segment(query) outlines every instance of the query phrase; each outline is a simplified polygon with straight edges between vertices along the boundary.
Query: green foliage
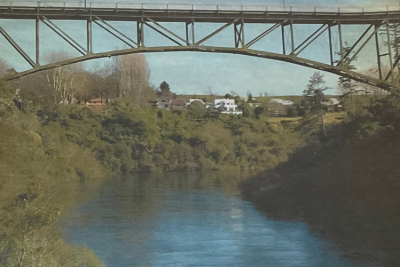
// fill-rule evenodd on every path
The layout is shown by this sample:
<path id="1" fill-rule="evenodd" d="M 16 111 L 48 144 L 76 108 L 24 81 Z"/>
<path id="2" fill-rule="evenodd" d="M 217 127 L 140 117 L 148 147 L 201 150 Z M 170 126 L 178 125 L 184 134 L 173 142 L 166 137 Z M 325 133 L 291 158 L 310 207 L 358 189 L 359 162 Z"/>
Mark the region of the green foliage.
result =
<path id="1" fill-rule="evenodd" d="M 79 184 L 85 181 L 96 183 L 100 182 L 107 169 L 116 173 L 171 171 L 223 170 L 261 170 L 274 167 L 280 162 L 287 160 L 288 155 L 301 144 L 300 138 L 290 125 L 285 126 L 269 124 L 262 118 L 255 120 L 250 118 L 233 116 L 219 116 L 193 103 L 189 109 L 176 112 L 138 107 L 126 99 L 118 99 L 109 104 L 101 113 L 96 113 L 86 107 L 77 105 L 39 105 L 23 113 L 18 110 L 12 101 L 13 91 L 4 90 L 0 121 L 0 134 L 2 138 L 0 145 L 0 223 L 4 227 L 0 228 L 0 266 L 35 266 L 40 263 L 44 266 L 102 266 L 93 253 L 85 249 L 72 248 L 64 243 L 61 236 L 58 232 L 56 223 L 59 217 L 73 207 L 77 198 Z M 90 192 L 85 192 L 88 198 Z M 35 115 L 28 113 L 35 111 Z"/>
<path id="2" fill-rule="evenodd" d="M 160 91 L 159 90 L 159 95 L 166 96 L 170 94 L 171 93 L 169 84 L 167 82 L 163 81 L 160 85 L 159 87 Z"/>
<path id="3" fill-rule="evenodd" d="M 306 220 L 313 228 L 319 230 L 323 221 L 324 229 L 319 233 L 333 239 L 337 244 L 349 250 L 356 249 L 360 252 L 360 244 L 369 252 L 373 247 L 375 251 L 386 251 L 391 255 L 386 258 L 393 258 L 394 266 L 398 260 L 398 253 L 391 246 L 387 249 L 388 239 L 391 244 L 397 244 L 400 238 L 398 230 L 399 218 L 396 212 L 399 208 L 399 166 L 398 162 L 400 154 L 400 98 L 395 96 L 391 96 L 384 99 L 380 99 L 372 103 L 356 116 L 348 117 L 346 121 L 332 126 L 324 143 L 309 143 L 291 156 L 289 161 L 283 163 L 274 170 L 262 174 L 258 177 L 244 182 L 242 186 L 242 196 L 252 201 L 270 217 L 281 220 Z M 372 225 L 374 230 L 384 228 L 387 233 L 382 242 L 377 241 L 376 236 L 370 236 Z M 368 225 L 363 229 L 357 229 L 358 234 L 354 235 L 354 227 L 347 227 L 347 231 L 343 232 L 344 227 L 340 227 L 340 222 L 359 226 Z M 322 219 L 320 215 L 328 210 L 329 214 Z M 350 243 L 354 242 L 355 238 L 363 241 L 354 243 L 349 247 Z M 289 211 L 282 214 L 282 210 Z"/>
<path id="4" fill-rule="evenodd" d="M 324 135 L 319 138 L 324 138 L 326 135 L 326 129 L 323 118 L 324 110 L 322 106 L 322 102 L 326 100 L 325 96 L 323 92 L 329 88 L 324 86 L 325 82 L 321 73 L 317 71 L 312 76 L 309 81 L 309 84 L 307 84 L 307 89 L 303 91 L 304 98 L 301 104 L 304 110 L 304 119 L 300 127 L 304 133 L 314 133 L 309 136 L 314 137 L 316 132 L 318 136 L 321 132 Z M 317 131 L 314 130 L 316 125 L 320 125 L 322 129 L 321 131 L 317 130 Z"/>
<path id="5" fill-rule="evenodd" d="M 258 106 L 260 107 L 256 107 L 254 110 L 254 112 L 256 119 L 260 119 L 261 117 L 261 115 L 264 111 L 264 107 Z"/>
<path id="6" fill-rule="evenodd" d="M 0 225 L 0 266 L 103 266 L 92 252 L 84 249 L 73 248 L 64 243 L 57 227 L 57 219 L 75 205 L 79 184 L 85 181 L 92 183 L 100 183 L 106 171 L 95 159 L 91 152 L 83 149 L 67 140 L 66 131 L 57 123 L 51 122 L 44 126 L 32 115 L 16 111 L 8 117 L 2 116 L 0 122 L 0 134 L 2 138 L 0 145 Z M 90 192 L 85 192 L 89 196 Z"/>
<path id="7" fill-rule="evenodd" d="M 178 112 L 141 108 L 135 106 L 127 99 L 118 99 L 105 108 L 103 114 L 95 114 L 89 109 L 79 106 L 65 106 L 54 109 L 50 108 L 41 110 L 36 114 L 44 125 L 50 126 L 54 124 L 63 128 L 66 138 L 84 148 L 90 149 L 101 163 L 108 169 L 118 173 L 168 171 L 191 171 L 196 170 L 233 168 L 238 169 L 261 169 L 272 166 L 285 159 L 288 155 L 300 142 L 297 133 L 286 127 L 275 128 L 267 125 L 265 119 L 254 120 L 250 118 L 231 116 L 220 116 L 214 112 L 206 109 L 202 103 L 194 101 L 186 110 Z M 280 136 L 286 136 L 299 141 L 286 146 L 284 140 L 280 140 Z"/>
<path id="8" fill-rule="evenodd" d="M 225 94 L 224 98 L 229 99 L 234 99 L 234 96 L 231 94 Z"/>
<path id="9" fill-rule="evenodd" d="M 187 108 L 189 116 L 193 118 L 200 118 L 204 117 L 204 116 L 206 112 L 206 108 L 204 104 L 199 101 L 193 101 Z"/>
<path id="10" fill-rule="evenodd" d="M 243 101 L 242 100 L 238 106 L 239 110 L 242 110 L 242 116 L 250 118 L 255 116 L 254 109 L 254 108 L 249 105 L 248 102 Z"/>
<path id="11" fill-rule="evenodd" d="M 14 91 L 7 86 L 7 84 L 1 83 L 0 84 L 0 117 L 6 117 L 14 113 L 17 109 L 13 102 L 14 94 L 15 96 L 15 91 Z"/>

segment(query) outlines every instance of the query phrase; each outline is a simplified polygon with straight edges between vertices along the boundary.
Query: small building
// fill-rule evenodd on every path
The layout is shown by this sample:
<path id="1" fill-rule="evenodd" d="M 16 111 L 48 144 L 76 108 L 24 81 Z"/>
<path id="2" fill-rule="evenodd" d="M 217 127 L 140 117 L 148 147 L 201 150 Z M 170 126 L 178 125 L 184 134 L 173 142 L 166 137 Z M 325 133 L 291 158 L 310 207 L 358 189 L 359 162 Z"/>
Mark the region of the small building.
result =
<path id="1" fill-rule="evenodd" d="M 242 113 L 242 111 L 237 109 L 237 106 L 234 99 L 230 99 L 226 98 L 224 99 L 215 99 L 214 102 L 214 108 L 219 110 L 220 112 L 221 113 L 226 114 L 241 115 Z"/>
<path id="2" fill-rule="evenodd" d="M 270 99 L 270 101 L 268 103 L 268 110 L 269 116 L 277 116 L 275 117 L 282 116 L 287 116 L 289 107 L 290 107 L 295 103 L 289 100 L 277 99 Z"/>
<path id="3" fill-rule="evenodd" d="M 157 104 L 157 108 L 169 110 L 171 107 L 172 103 L 172 99 L 168 99 L 162 98 L 163 99 L 158 99 Z"/>
<path id="4" fill-rule="evenodd" d="M 168 110 L 171 109 L 172 105 L 172 101 L 176 99 L 176 95 L 170 92 L 163 92 L 165 93 L 160 93 L 157 99 L 157 102 L 156 107 L 160 109 L 164 109 Z"/>
<path id="5" fill-rule="evenodd" d="M 322 105 L 325 106 L 327 111 L 330 112 L 336 112 L 342 110 L 342 106 L 340 105 L 340 101 L 338 99 L 334 98 L 330 98 L 329 101 L 325 102 L 321 102 Z"/>
<path id="6" fill-rule="evenodd" d="M 88 104 L 89 107 L 100 106 L 106 106 L 107 104 L 107 99 L 103 98 L 94 98 L 96 99 L 91 99 Z"/>
<path id="7" fill-rule="evenodd" d="M 173 109 L 182 109 L 186 108 L 187 103 L 184 100 L 180 99 L 174 99 L 176 100 L 172 100 L 171 107 Z"/>

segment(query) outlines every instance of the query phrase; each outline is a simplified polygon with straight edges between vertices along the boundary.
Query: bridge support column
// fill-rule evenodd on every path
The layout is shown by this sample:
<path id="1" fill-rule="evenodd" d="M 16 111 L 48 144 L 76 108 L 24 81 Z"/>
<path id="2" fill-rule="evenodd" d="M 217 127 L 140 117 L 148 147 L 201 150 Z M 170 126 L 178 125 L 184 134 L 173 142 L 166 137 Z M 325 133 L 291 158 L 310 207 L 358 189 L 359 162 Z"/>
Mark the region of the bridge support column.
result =
<path id="1" fill-rule="evenodd" d="M 281 24 L 282 46 L 283 54 L 285 55 L 290 54 L 291 55 L 295 55 L 294 38 L 294 31 L 293 26 L 293 22 L 292 20 L 288 22 L 286 20 L 285 22 Z M 286 26 L 289 26 L 289 33 L 287 33 Z M 287 47 L 288 49 L 290 45 L 290 52 L 288 53 L 287 51 Z"/>
<path id="2" fill-rule="evenodd" d="M 35 33 L 36 33 L 35 37 L 36 49 L 36 66 L 40 66 L 40 44 L 39 25 L 40 21 L 39 17 L 37 17 L 35 23 L 36 29 Z"/>
<path id="3" fill-rule="evenodd" d="M 383 80 L 382 79 L 382 74 L 381 61 L 381 57 L 379 43 L 378 33 L 380 25 L 376 25 L 375 23 L 375 39 L 376 47 L 377 61 L 378 67 L 379 79 Z"/>
<path id="4" fill-rule="evenodd" d="M 328 25 L 328 30 L 329 44 L 330 56 L 330 60 L 332 67 L 334 64 L 333 50 L 332 43 L 332 33 L 331 29 L 332 25 Z"/>
<path id="5" fill-rule="evenodd" d="M 339 40 L 340 49 L 340 53 L 341 59 L 340 57 L 340 62 L 344 62 L 343 44 L 342 35 L 341 23 L 339 20 L 338 24 L 338 28 Z"/>
<path id="6" fill-rule="evenodd" d="M 93 52 L 93 47 L 92 30 L 92 17 L 90 17 L 87 21 L 87 53 L 90 54 Z"/>
<path id="7" fill-rule="evenodd" d="M 245 48 L 244 33 L 244 20 L 241 20 L 241 21 L 234 24 L 235 45 L 235 48 Z"/>
<path id="8" fill-rule="evenodd" d="M 144 23 L 142 18 L 142 21 L 137 21 L 137 43 L 138 47 L 143 47 L 144 45 Z"/>
<path id="9" fill-rule="evenodd" d="M 389 75 L 390 73 L 391 80 L 393 83 L 393 58 L 391 45 L 390 28 L 389 30 L 390 25 L 388 20 L 386 20 L 386 25 L 387 41 L 388 53 L 390 65 L 390 70 Z"/>
<path id="10" fill-rule="evenodd" d="M 190 22 L 186 22 L 186 41 L 187 45 L 194 45 L 195 43 L 194 26 L 194 22 L 193 20 Z"/>
<path id="11" fill-rule="evenodd" d="M 285 25 L 283 24 L 282 23 L 281 27 L 282 43 L 283 55 L 286 55 L 286 51 L 285 36 L 285 27 L 284 29 Z"/>
<path id="12" fill-rule="evenodd" d="M 292 50 L 291 54 L 294 55 L 294 39 L 293 24 L 293 20 L 291 20 L 290 23 L 290 30 L 291 46 L 291 50 Z"/>

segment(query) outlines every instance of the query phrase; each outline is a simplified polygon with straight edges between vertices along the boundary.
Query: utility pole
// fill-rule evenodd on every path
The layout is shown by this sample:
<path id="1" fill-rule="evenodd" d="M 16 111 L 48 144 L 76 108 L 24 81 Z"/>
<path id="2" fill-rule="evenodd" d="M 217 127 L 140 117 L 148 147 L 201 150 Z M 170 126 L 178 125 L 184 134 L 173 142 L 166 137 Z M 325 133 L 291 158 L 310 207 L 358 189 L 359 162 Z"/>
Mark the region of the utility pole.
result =
<path id="1" fill-rule="evenodd" d="M 283 0 L 283 5 L 285 11 L 285 0 Z M 399 0 L 399 4 L 400 4 L 400 0 Z"/>

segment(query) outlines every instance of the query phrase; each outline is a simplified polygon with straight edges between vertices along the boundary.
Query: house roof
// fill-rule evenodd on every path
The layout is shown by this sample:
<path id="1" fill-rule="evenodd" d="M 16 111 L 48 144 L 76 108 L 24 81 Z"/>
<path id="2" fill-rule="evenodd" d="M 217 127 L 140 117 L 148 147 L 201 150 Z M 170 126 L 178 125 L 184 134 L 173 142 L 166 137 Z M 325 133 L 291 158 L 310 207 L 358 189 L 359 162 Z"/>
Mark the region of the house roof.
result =
<path id="1" fill-rule="evenodd" d="M 190 99 L 188 104 L 190 104 L 195 101 L 198 101 L 205 105 L 204 101 L 200 99 Z"/>
<path id="2" fill-rule="evenodd" d="M 330 98 L 329 101 L 325 101 L 320 103 L 323 105 L 330 105 L 328 106 L 335 105 L 339 105 L 340 103 L 340 101 L 338 99 L 334 98 Z"/>
<path id="3" fill-rule="evenodd" d="M 341 102 L 337 99 L 335 98 L 330 98 L 330 100 L 329 100 L 331 104 L 336 105 L 337 105 Z"/>
<path id="4" fill-rule="evenodd" d="M 234 104 L 235 100 L 233 99 L 226 98 L 222 99 L 215 99 L 214 102 L 215 105 L 219 104 L 223 104 L 228 102 L 231 103 L 233 102 Z"/>
<path id="5" fill-rule="evenodd" d="M 93 102 L 91 101 L 96 102 L 106 100 L 103 98 L 93 98 L 95 99 L 91 99 L 90 102 Z"/>
<path id="6" fill-rule="evenodd" d="M 267 103 L 278 103 L 284 105 L 292 105 L 295 103 L 289 100 L 277 99 L 269 99 L 271 100 Z"/>
<path id="7" fill-rule="evenodd" d="M 180 99 L 177 99 L 172 101 L 172 106 L 186 106 L 186 102 L 184 100 Z"/>

